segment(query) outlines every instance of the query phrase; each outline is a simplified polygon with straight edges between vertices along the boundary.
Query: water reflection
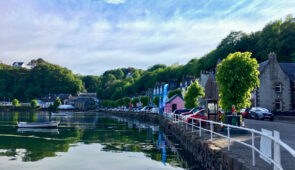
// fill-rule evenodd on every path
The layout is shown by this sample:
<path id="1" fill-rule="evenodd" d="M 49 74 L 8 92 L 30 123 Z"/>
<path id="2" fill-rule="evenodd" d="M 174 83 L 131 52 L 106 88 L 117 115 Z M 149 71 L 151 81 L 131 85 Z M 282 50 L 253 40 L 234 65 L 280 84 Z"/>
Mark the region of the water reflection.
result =
<path id="1" fill-rule="evenodd" d="M 145 157 L 158 162 L 162 162 L 162 166 L 168 168 L 177 167 L 188 168 L 192 165 L 178 154 L 178 150 L 159 128 L 159 127 L 135 121 L 100 113 L 72 113 L 71 116 L 53 117 L 47 112 L 35 112 L 31 113 L 23 112 L 0 112 L 0 164 L 5 163 L 5 161 L 36 162 L 41 163 L 38 161 L 46 158 L 55 157 L 63 152 L 65 157 L 74 153 L 69 152 L 70 148 L 74 148 L 81 149 L 83 145 L 95 144 L 99 144 L 100 152 L 92 151 L 98 155 L 102 152 L 119 153 L 127 153 L 131 152 L 138 153 L 143 153 Z M 20 121 L 38 122 L 56 120 L 61 121 L 59 129 L 16 128 L 16 123 Z M 81 156 L 80 160 L 93 159 L 93 156 L 89 157 Z M 14 167 L 13 163 L 10 165 L 6 164 L 7 168 Z M 123 160 L 113 160 L 118 163 Z M 46 159 L 45 162 L 50 160 Z M 57 161 L 61 159 L 60 157 Z"/>

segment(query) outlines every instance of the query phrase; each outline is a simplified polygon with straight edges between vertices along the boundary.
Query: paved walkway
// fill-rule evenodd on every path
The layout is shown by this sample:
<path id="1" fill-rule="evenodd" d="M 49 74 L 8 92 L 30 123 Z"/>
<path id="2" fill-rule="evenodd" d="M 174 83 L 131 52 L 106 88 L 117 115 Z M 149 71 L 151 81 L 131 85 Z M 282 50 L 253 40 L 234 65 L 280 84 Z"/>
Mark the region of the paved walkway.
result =
<path id="1" fill-rule="evenodd" d="M 276 130 L 280 132 L 281 139 L 287 144 L 295 150 L 295 123 L 290 122 L 290 123 L 274 121 L 275 122 L 266 121 L 262 121 L 252 120 L 246 119 L 246 128 L 253 128 L 260 131 L 262 127 L 263 128 L 269 130 Z M 239 143 L 235 142 L 231 142 L 230 149 L 229 153 L 238 159 L 250 169 L 256 169 L 269 170 L 274 168 L 270 165 L 260 158 L 257 152 L 255 152 L 255 159 L 256 165 L 254 168 L 252 165 L 252 150 L 249 148 Z M 295 158 L 292 156 L 285 150 L 281 147 L 281 153 L 282 165 L 284 169 L 289 170 L 293 170 L 295 165 Z M 212 149 L 222 150 L 228 153 L 228 143 L 227 139 L 216 135 L 213 135 Z M 245 143 L 251 144 L 251 133 L 247 133 L 242 135 L 234 134 L 230 136 L 233 137 L 237 140 L 247 142 Z M 210 134 L 202 130 L 202 138 L 206 139 L 210 142 Z M 199 132 L 196 128 L 192 134 L 191 129 L 189 125 L 187 128 L 188 133 L 198 136 Z M 255 136 L 255 145 L 259 150 L 260 144 L 260 136 Z M 179 128 L 186 128 L 186 126 L 183 126 Z M 223 134 L 226 135 L 226 133 Z"/>

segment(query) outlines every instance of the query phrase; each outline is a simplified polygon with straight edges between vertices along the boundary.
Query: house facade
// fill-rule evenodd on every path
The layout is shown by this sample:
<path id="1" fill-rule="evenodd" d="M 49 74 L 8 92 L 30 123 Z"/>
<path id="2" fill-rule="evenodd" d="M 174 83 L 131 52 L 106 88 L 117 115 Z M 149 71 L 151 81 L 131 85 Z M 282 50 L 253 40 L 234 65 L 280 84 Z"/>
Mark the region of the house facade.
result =
<path id="1" fill-rule="evenodd" d="M 179 87 L 181 91 L 183 97 L 184 95 L 185 97 L 185 93 L 187 92 L 189 86 L 194 82 L 195 82 L 196 78 L 193 76 L 188 76 L 184 77 L 180 83 L 180 87 Z"/>
<path id="2" fill-rule="evenodd" d="M 14 62 L 12 65 L 12 66 L 17 67 L 25 67 L 25 66 L 24 62 Z"/>
<path id="3" fill-rule="evenodd" d="M 259 64 L 259 69 L 260 73 L 259 77 L 260 81 L 260 87 L 253 93 L 254 95 L 253 99 L 254 101 L 253 105 L 266 108 L 274 112 L 287 112 L 295 110 L 295 90 L 294 92 L 295 86 L 295 63 L 280 63 L 277 61 L 277 57 L 275 53 L 270 53 L 267 60 Z"/>
<path id="4" fill-rule="evenodd" d="M 184 101 L 182 97 L 179 95 L 177 94 L 173 96 L 169 99 L 168 100 L 166 103 L 164 112 L 166 113 L 170 113 L 178 109 L 183 109 L 184 107 Z"/>

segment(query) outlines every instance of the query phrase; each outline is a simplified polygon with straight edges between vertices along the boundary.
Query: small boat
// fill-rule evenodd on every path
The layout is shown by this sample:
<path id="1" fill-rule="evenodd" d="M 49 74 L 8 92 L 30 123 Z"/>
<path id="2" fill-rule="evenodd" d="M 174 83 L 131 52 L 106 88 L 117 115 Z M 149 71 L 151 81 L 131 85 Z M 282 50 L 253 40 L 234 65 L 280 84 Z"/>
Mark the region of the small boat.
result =
<path id="1" fill-rule="evenodd" d="M 35 133 L 48 133 L 55 134 L 59 134 L 59 132 L 57 128 L 49 128 L 51 129 L 45 128 L 18 128 L 17 132 L 22 133 L 30 132 Z"/>
<path id="2" fill-rule="evenodd" d="M 52 111 L 51 116 L 68 116 L 68 114 L 63 112 L 59 113 L 53 113 Z"/>
<path id="3" fill-rule="evenodd" d="M 18 122 L 17 125 L 19 128 L 57 128 L 60 122 L 58 121 L 52 121 L 50 122 Z"/>

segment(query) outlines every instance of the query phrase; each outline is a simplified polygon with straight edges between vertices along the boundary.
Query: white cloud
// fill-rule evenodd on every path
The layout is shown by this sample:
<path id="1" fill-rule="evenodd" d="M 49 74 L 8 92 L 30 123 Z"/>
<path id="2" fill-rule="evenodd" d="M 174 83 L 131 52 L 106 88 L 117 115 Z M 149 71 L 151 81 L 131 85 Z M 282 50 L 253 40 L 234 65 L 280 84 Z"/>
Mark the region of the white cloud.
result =
<path id="1" fill-rule="evenodd" d="M 11 9 L 7 12 L 0 12 L 0 60 L 6 63 L 10 64 L 15 61 L 23 61 L 27 62 L 32 59 L 41 57 L 50 62 L 55 63 L 68 68 L 72 70 L 76 73 L 87 74 L 100 74 L 109 69 L 130 66 L 145 69 L 154 64 L 161 63 L 170 65 L 177 62 L 183 64 L 195 57 L 200 57 L 216 47 L 222 38 L 224 38 L 231 30 L 241 30 L 249 33 L 260 29 L 272 19 L 278 19 L 285 16 L 286 6 L 280 10 L 271 5 L 271 8 L 277 9 L 274 14 L 271 9 L 259 11 L 261 16 L 254 20 L 243 16 L 253 12 L 253 8 L 259 8 L 263 9 L 260 4 L 250 4 L 251 8 L 245 8 L 239 11 L 234 12 L 226 11 L 232 14 L 227 17 L 222 17 L 214 16 L 199 18 L 188 19 L 182 16 L 184 13 L 178 13 L 171 18 L 159 21 L 149 10 L 149 15 L 143 19 L 120 20 L 113 22 L 107 19 L 105 14 L 97 14 L 88 19 L 87 11 L 80 11 L 76 13 L 72 11 L 70 17 L 65 17 L 51 11 L 42 13 L 37 11 L 31 6 L 21 6 L 15 9 Z"/>
<path id="2" fill-rule="evenodd" d="M 126 0 L 104 0 L 108 3 L 115 4 L 125 3 Z"/>

